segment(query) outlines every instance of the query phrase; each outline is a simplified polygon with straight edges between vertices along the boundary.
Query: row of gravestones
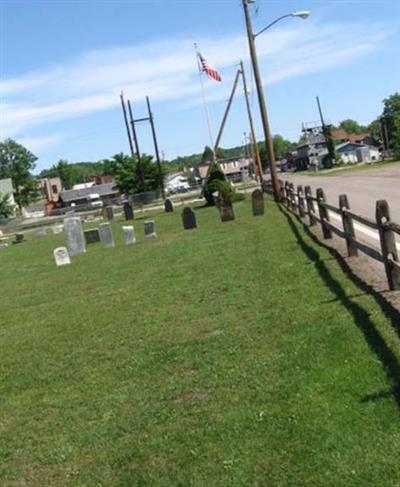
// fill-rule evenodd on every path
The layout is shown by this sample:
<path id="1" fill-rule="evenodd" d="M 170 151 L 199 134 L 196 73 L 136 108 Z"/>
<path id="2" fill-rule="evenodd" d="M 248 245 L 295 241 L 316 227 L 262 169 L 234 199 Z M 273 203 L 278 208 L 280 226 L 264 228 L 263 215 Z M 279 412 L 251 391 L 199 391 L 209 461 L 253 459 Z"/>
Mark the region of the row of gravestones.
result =
<path id="1" fill-rule="evenodd" d="M 222 222 L 234 220 L 235 218 L 231 199 L 229 195 L 227 194 L 220 193 L 216 199 L 216 205 L 219 210 L 221 219 Z M 264 203 L 263 192 L 259 189 L 257 189 L 252 192 L 252 208 L 253 216 L 260 216 L 264 214 Z M 174 211 L 173 203 L 170 199 L 166 199 L 164 203 L 165 212 L 169 213 Z"/>
<path id="2" fill-rule="evenodd" d="M 86 253 L 86 246 L 98 242 L 102 242 L 105 248 L 113 248 L 115 244 L 110 223 L 106 223 L 100 224 L 99 228 L 95 228 L 87 230 L 83 230 L 80 217 L 70 217 L 65 219 L 64 226 L 67 243 L 67 247 L 58 247 L 53 252 L 56 264 L 58 266 L 66 265 L 71 263 L 70 257 Z M 125 244 L 130 245 L 137 243 L 133 226 L 122 226 Z M 152 239 L 157 237 L 154 220 L 149 220 L 144 222 L 144 231 L 146 239 Z"/>

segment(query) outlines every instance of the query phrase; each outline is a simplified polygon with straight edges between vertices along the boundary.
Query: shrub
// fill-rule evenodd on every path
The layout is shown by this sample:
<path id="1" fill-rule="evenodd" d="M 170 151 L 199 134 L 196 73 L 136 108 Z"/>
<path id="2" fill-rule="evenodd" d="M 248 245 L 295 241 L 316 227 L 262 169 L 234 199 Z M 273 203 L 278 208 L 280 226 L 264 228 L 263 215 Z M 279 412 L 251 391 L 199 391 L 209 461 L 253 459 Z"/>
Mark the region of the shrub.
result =
<path id="1" fill-rule="evenodd" d="M 204 187 L 202 193 L 207 202 L 207 204 L 211 206 L 215 205 L 213 194 L 214 192 L 218 192 L 225 187 L 226 190 L 226 184 L 230 184 L 226 180 L 225 176 L 223 172 L 218 164 L 214 162 L 212 163 L 208 177 Z"/>

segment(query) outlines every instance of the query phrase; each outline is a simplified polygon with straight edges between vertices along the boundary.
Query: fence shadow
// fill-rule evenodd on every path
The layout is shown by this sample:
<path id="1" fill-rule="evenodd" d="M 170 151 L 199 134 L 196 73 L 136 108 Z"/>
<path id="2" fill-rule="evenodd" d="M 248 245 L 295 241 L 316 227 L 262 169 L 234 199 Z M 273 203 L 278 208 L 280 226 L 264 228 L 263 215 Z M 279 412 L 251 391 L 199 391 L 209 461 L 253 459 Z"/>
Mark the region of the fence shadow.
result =
<path id="1" fill-rule="evenodd" d="M 328 250 L 336 259 L 342 269 L 362 293 L 369 294 L 373 296 L 387 318 L 399 334 L 400 313 L 385 300 L 370 286 L 356 276 L 344 259 L 337 251 L 322 243 L 302 221 L 297 216 L 291 214 L 279 205 L 277 206 L 286 218 L 290 228 L 302 250 L 314 264 L 319 274 L 337 298 L 353 317 L 355 324 L 362 333 L 370 349 L 379 359 L 393 387 L 387 391 L 374 392 L 360 399 L 360 402 L 372 401 L 392 396 L 395 398 L 398 407 L 400 408 L 400 362 L 389 347 L 371 319 L 368 312 L 361 306 L 352 300 L 352 296 L 347 296 L 345 291 L 339 282 L 335 279 L 325 263 L 320 257 L 318 253 L 304 238 L 294 222 L 294 218 L 301 223 L 308 237 L 316 244 Z"/>

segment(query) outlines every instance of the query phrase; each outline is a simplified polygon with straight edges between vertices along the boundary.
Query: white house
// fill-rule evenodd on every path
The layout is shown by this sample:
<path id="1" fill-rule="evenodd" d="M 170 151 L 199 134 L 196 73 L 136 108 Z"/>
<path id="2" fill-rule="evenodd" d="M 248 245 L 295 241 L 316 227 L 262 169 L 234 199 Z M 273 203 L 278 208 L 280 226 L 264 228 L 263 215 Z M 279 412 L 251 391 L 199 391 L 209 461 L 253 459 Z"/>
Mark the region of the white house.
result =
<path id="1" fill-rule="evenodd" d="M 179 173 L 174 173 L 168 176 L 166 183 L 166 188 L 168 193 L 172 194 L 180 192 L 185 192 L 190 190 L 190 186 L 187 178 L 183 172 L 177 172 Z"/>
<path id="2" fill-rule="evenodd" d="M 379 150 L 375 147 L 352 142 L 345 142 L 338 145 L 336 149 L 340 156 L 342 160 L 346 163 L 353 164 L 363 162 L 368 162 L 379 161 L 381 157 Z"/>

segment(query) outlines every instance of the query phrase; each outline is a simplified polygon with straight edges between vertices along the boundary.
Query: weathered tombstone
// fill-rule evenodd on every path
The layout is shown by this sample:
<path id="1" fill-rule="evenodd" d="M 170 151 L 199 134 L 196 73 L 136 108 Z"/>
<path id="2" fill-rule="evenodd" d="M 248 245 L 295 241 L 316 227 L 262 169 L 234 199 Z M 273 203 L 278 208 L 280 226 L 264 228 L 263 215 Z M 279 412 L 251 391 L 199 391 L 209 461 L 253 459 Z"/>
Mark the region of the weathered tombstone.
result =
<path id="1" fill-rule="evenodd" d="M 259 189 L 255 189 L 252 193 L 252 208 L 253 216 L 259 216 L 264 215 L 264 200 L 262 191 Z"/>
<path id="2" fill-rule="evenodd" d="M 147 239 L 156 238 L 157 236 L 156 232 L 155 231 L 155 221 L 153 220 L 148 220 L 144 222 L 144 228 L 145 238 Z"/>
<path id="3" fill-rule="evenodd" d="M 182 212 L 182 221 L 184 229 L 187 230 L 197 228 L 196 217 L 194 211 L 189 207 L 185 207 Z"/>
<path id="4" fill-rule="evenodd" d="M 110 221 L 112 221 L 114 218 L 114 214 L 113 207 L 111 206 L 106 206 L 105 209 L 106 218 Z"/>
<path id="5" fill-rule="evenodd" d="M 101 225 L 100 223 L 100 228 L 101 240 L 106 248 L 111 248 L 115 246 L 115 245 L 112 232 L 111 225 L 110 223 L 102 223 Z"/>
<path id="6" fill-rule="evenodd" d="M 53 253 L 55 260 L 57 266 L 61 266 L 70 264 L 71 262 L 70 257 L 68 251 L 66 247 L 59 247 L 55 249 L 54 249 Z"/>
<path id="7" fill-rule="evenodd" d="M 136 241 L 136 240 L 133 226 L 124 226 L 122 227 L 125 243 L 127 245 L 131 245 L 137 242 Z"/>
<path id="8" fill-rule="evenodd" d="M 63 229 L 63 225 L 56 225 L 52 226 L 52 231 L 54 235 L 56 235 L 62 233 Z"/>
<path id="9" fill-rule="evenodd" d="M 85 240 L 86 244 L 90 244 L 100 242 L 100 236 L 99 229 L 97 228 L 92 228 L 94 229 L 89 229 L 84 231 Z"/>
<path id="10" fill-rule="evenodd" d="M 133 206 L 129 201 L 125 201 L 127 202 L 124 202 L 123 209 L 126 221 L 132 220 L 134 219 L 134 215 Z"/>
<path id="11" fill-rule="evenodd" d="M 14 243 L 17 244 L 24 242 L 24 234 L 22 233 L 16 233 L 15 235 L 15 239 Z"/>
<path id="12" fill-rule="evenodd" d="M 78 217 L 69 217 L 64 220 L 64 229 L 66 237 L 69 254 L 71 256 L 82 254 L 86 252 L 86 248 L 84 235 L 80 218 Z"/>
<path id="13" fill-rule="evenodd" d="M 171 200 L 167 198 L 164 203 L 165 212 L 173 212 L 174 210 L 173 204 Z"/>
<path id="14" fill-rule="evenodd" d="M 42 238 L 46 236 L 47 236 L 47 232 L 46 229 L 42 229 L 44 228 L 40 229 L 35 232 L 35 236 L 38 238 Z"/>
<path id="15" fill-rule="evenodd" d="M 226 193 L 220 193 L 219 200 L 219 208 L 221 220 L 223 222 L 230 221 L 235 219 L 235 217 L 231 200 L 230 196 Z"/>

